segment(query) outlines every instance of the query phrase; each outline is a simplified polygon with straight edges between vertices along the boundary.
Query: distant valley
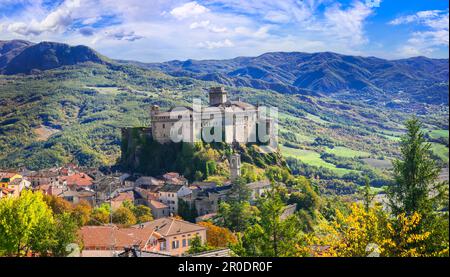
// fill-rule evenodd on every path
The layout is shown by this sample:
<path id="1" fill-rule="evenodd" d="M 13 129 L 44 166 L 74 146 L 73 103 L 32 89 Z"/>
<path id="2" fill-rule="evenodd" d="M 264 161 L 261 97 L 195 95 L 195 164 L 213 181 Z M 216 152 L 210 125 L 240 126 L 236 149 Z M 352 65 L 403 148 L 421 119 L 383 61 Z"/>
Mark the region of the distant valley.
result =
<path id="1" fill-rule="evenodd" d="M 22 167 L 41 168 L 72 162 L 87 166 L 115 165 L 120 155 L 120 127 L 149 126 L 149 105 L 157 104 L 164 108 L 176 105 L 188 105 L 193 96 L 206 100 L 206 88 L 223 84 L 233 98 L 241 98 L 250 103 L 277 106 L 280 113 L 280 148 L 293 172 L 310 177 L 319 177 L 334 189 L 364 182 L 364 176 L 370 176 L 374 186 L 384 186 L 388 177 L 391 160 L 398 156 L 398 143 L 404 130 L 403 122 L 415 113 L 423 122 L 427 140 L 431 143 L 433 156 L 442 167 L 448 167 L 448 60 L 439 60 L 422 57 L 391 61 L 370 57 L 365 58 L 328 53 L 267 53 L 257 57 L 243 57 L 220 61 L 174 61 L 162 63 L 145 63 L 112 60 L 85 46 L 72 46 L 52 42 L 34 43 L 17 41 L 0 41 L 0 94 L 0 168 Z"/>

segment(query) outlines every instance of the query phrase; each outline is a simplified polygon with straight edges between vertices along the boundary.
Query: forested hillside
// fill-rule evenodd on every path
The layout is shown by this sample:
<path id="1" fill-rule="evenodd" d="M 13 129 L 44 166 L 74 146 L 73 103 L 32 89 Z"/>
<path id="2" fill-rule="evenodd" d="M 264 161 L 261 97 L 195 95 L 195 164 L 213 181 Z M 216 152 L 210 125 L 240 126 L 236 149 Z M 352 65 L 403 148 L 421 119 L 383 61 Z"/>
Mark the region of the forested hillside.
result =
<path id="1" fill-rule="evenodd" d="M 153 104 L 159 104 L 163 109 L 175 105 L 188 105 L 194 96 L 206 100 L 207 88 L 219 84 L 214 81 L 205 81 L 189 77 L 176 77 L 157 71 L 147 70 L 131 65 L 120 65 L 89 50 L 70 59 L 63 58 L 76 49 L 63 45 L 59 48 L 54 45 L 59 50 L 43 51 L 52 55 L 39 59 L 37 65 L 51 57 L 61 62 L 54 69 L 34 68 L 30 71 L 30 62 L 25 64 L 27 74 L 0 75 L 0 167 L 7 168 L 24 166 L 35 169 L 73 162 L 88 166 L 115 165 L 120 155 L 121 127 L 149 127 L 149 107 Z M 363 184 L 365 175 L 371 177 L 372 185 L 383 186 L 387 181 L 392 159 L 398 156 L 398 141 L 404 131 L 403 122 L 414 113 L 424 122 L 427 138 L 432 144 L 433 155 L 443 168 L 448 165 L 448 105 L 444 103 L 438 105 L 420 102 L 408 102 L 408 105 L 385 92 L 384 97 L 392 99 L 387 102 L 374 99 L 362 99 L 358 97 L 338 97 L 324 92 L 298 93 L 281 93 L 274 89 L 257 89 L 244 86 L 225 86 L 231 99 L 238 98 L 251 103 L 278 107 L 280 124 L 280 148 L 293 173 L 329 180 L 340 180 L 329 184 L 331 188 L 341 187 L 345 191 L 352 188 L 352 184 Z M 33 49 L 36 45 L 16 44 L 25 49 Z M 2 53 L 10 52 L 3 43 Z M 15 60 L 10 55 L 8 64 Z M 92 60 L 86 53 L 94 55 Z M 420 72 L 427 71 L 426 65 Z M 22 55 L 16 53 L 16 60 Z"/>

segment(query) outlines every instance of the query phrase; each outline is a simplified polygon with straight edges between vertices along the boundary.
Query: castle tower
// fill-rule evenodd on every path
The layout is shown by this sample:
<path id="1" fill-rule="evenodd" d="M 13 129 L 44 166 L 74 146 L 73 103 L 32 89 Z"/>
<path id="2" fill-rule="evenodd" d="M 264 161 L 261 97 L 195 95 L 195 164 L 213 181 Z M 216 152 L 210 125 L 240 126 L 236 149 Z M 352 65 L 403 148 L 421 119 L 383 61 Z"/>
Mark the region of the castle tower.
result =
<path id="1" fill-rule="evenodd" d="M 152 105 L 151 108 L 151 116 L 155 115 L 155 114 L 159 113 L 160 109 L 161 108 L 157 105 Z"/>
<path id="2" fill-rule="evenodd" d="M 227 100 L 227 93 L 223 87 L 211 87 L 209 90 L 209 105 L 212 106 L 219 105 L 225 103 Z"/>
<path id="3" fill-rule="evenodd" d="M 231 181 L 235 181 L 241 174 L 241 162 L 240 155 L 238 154 L 231 154 L 229 162 L 230 162 L 230 169 Z"/>

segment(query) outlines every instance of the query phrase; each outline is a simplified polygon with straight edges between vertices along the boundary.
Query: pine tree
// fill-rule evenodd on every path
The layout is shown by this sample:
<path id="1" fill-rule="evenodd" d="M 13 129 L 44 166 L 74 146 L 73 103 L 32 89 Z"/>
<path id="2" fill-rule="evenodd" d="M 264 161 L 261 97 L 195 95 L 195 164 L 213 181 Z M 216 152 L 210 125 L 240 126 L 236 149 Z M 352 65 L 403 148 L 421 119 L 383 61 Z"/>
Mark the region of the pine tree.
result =
<path id="1" fill-rule="evenodd" d="M 421 124 L 418 119 L 414 117 L 406 122 L 407 134 L 401 138 L 401 159 L 394 160 L 394 168 L 395 184 L 388 190 L 389 198 L 389 203 L 394 215 L 400 214 L 404 212 L 408 215 L 417 212 L 423 215 L 429 214 L 435 208 L 438 203 L 440 194 L 435 192 L 441 191 L 443 184 L 436 181 L 441 170 L 430 157 L 430 150 L 431 144 L 425 141 L 424 134 L 421 130 Z"/>
<path id="2" fill-rule="evenodd" d="M 376 195 L 371 191 L 370 185 L 370 181 L 368 177 L 366 177 L 365 180 L 365 185 L 362 192 L 363 194 L 363 202 L 365 209 L 366 213 L 367 211 L 368 213 L 371 203 Z"/>

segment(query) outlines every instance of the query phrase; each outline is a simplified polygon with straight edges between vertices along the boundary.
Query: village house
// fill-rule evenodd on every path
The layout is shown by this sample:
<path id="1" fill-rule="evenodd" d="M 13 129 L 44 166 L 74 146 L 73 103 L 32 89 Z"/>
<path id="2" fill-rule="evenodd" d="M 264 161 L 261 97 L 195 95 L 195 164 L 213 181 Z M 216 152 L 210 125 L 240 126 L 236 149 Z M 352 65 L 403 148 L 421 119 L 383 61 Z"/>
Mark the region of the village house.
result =
<path id="1" fill-rule="evenodd" d="M 123 205 L 124 202 L 127 201 L 133 204 L 134 202 L 134 195 L 133 191 L 127 191 L 125 192 L 121 192 L 116 195 L 118 196 L 113 197 L 110 202 L 111 202 L 111 206 L 112 210 L 116 210 Z"/>
<path id="2" fill-rule="evenodd" d="M 271 182 L 267 180 L 261 180 L 263 181 L 258 181 L 246 184 L 248 185 L 246 186 L 250 189 L 251 193 L 250 202 L 254 203 L 259 197 L 264 196 L 265 193 L 271 190 L 272 186 L 271 187 Z"/>
<path id="3" fill-rule="evenodd" d="M 86 174 L 81 172 L 77 172 L 77 173 L 67 176 L 63 176 L 59 179 L 63 182 L 71 189 L 74 190 L 80 189 L 89 190 L 93 190 L 94 188 L 94 180 L 90 176 Z"/>
<path id="4" fill-rule="evenodd" d="M 113 225 L 111 226 L 85 226 L 80 229 L 79 234 L 83 242 L 83 248 L 81 254 L 82 257 L 109 257 L 116 256 L 127 248 L 136 248 L 141 251 L 146 251 L 165 252 L 160 249 L 160 245 L 166 243 L 156 231 L 155 233 L 152 229 L 144 228 L 120 228 Z"/>
<path id="5" fill-rule="evenodd" d="M 150 207 L 152 214 L 153 218 L 156 219 L 157 219 L 170 216 L 170 207 L 167 205 L 159 201 L 154 200 L 150 200 L 148 203 L 148 207 Z"/>
<path id="6" fill-rule="evenodd" d="M 192 193 L 180 198 L 188 203 L 191 207 L 194 205 L 198 215 L 199 216 L 218 212 L 219 202 L 226 200 L 227 197 L 232 185 L 228 185 L 218 186 L 213 183 L 211 183 L 204 186 L 198 184 L 190 187 Z"/>
<path id="7" fill-rule="evenodd" d="M 173 217 L 165 217 L 141 224 L 136 225 L 132 227 L 152 230 L 161 236 L 159 248 L 159 251 L 164 251 L 169 253 L 174 256 L 181 256 L 187 253 L 190 247 L 192 239 L 194 239 L 197 235 L 204 244 L 206 241 L 206 228 L 193 223 L 177 219 Z"/>
<path id="8" fill-rule="evenodd" d="M 18 197 L 19 196 L 21 191 L 25 188 L 29 188 L 31 185 L 31 183 L 23 178 L 23 176 L 17 173 L 13 172 L 0 172 L 0 187 L 1 189 L 0 198 L 6 196 Z"/>
<path id="9" fill-rule="evenodd" d="M 174 172 L 171 172 L 167 173 L 162 176 L 162 180 L 167 184 L 186 185 L 188 185 L 188 180 L 184 177 L 179 174 L 180 173 Z"/>
<path id="10" fill-rule="evenodd" d="M 169 208 L 170 213 L 175 214 L 179 213 L 178 212 L 178 198 L 191 194 L 193 192 L 184 184 L 165 184 L 159 191 L 158 200 L 168 206 Z"/>
<path id="11" fill-rule="evenodd" d="M 189 249 L 192 240 L 197 236 L 201 239 L 203 244 L 206 240 L 206 228 L 192 223 L 170 217 L 165 217 L 144 223 L 135 225 L 129 228 L 120 228 L 114 225 L 104 226 L 84 226 L 79 231 L 79 235 L 83 242 L 83 248 L 81 254 L 84 257 L 108 257 L 115 256 L 127 249 L 134 249 L 141 252 L 158 253 L 163 255 L 180 256 L 186 254 Z"/>
<path id="12" fill-rule="evenodd" d="M 138 187 L 140 188 L 154 190 L 161 187 L 165 184 L 165 181 L 154 177 L 148 176 L 142 176 L 138 178 L 137 178 L 135 182 L 134 183 L 134 187 Z"/>
<path id="13" fill-rule="evenodd" d="M 32 171 L 24 173 L 24 178 L 31 182 L 31 187 L 36 187 L 42 185 L 58 185 L 60 180 L 60 176 L 59 172 L 55 167 L 54 169 L 50 169 L 37 171 Z"/>
<path id="14" fill-rule="evenodd" d="M 91 206 L 95 206 L 96 202 L 96 193 L 92 191 L 82 190 L 66 190 L 56 196 L 60 197 L 73 204 L 77 204 L 81 202 L 81 201 L 85 201 L 91 205 Z"/>

